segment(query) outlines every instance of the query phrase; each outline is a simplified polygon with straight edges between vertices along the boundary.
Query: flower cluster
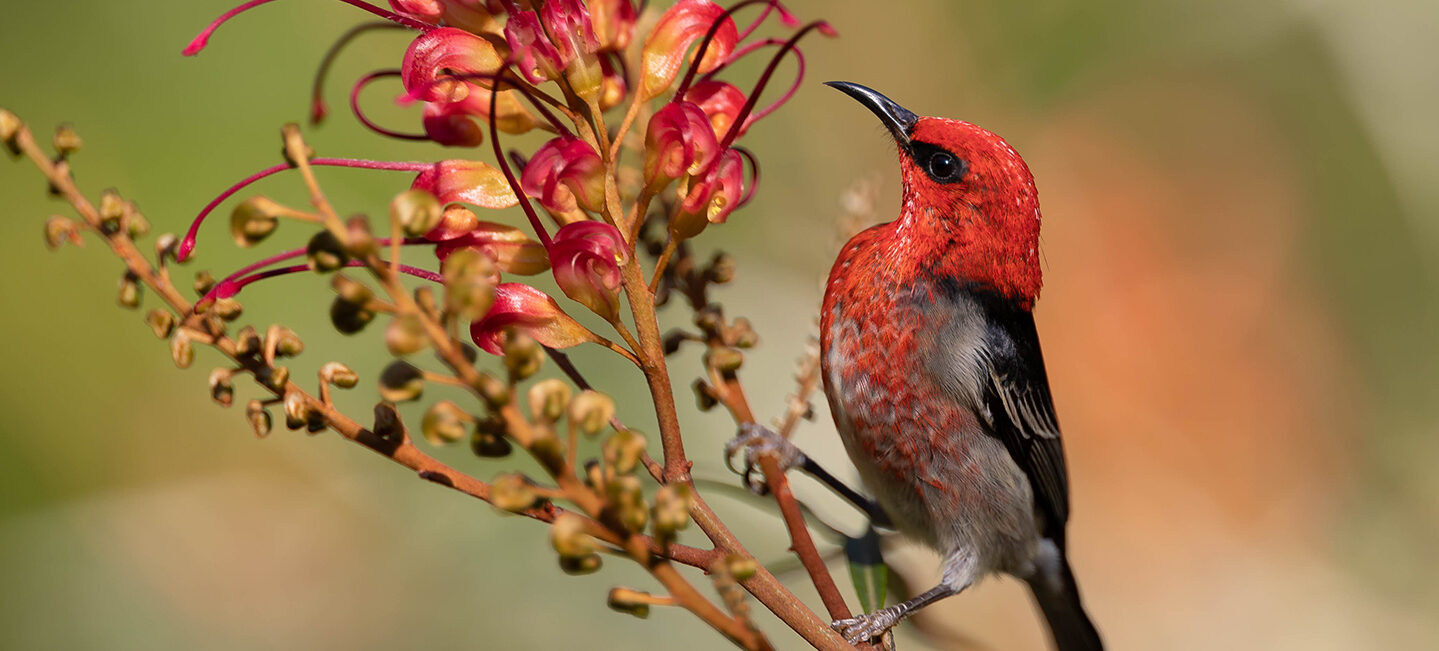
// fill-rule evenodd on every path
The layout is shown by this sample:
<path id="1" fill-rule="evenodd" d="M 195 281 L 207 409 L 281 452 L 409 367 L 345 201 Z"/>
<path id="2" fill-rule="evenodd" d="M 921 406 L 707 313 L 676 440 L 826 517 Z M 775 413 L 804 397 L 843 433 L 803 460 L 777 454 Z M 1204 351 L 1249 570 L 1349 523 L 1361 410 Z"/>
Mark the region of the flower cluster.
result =
<path id="1" fill-rule="evenodd" d="M 620 297 L 644 222 L 664 220 L 670 250 L 712 223 L 721 223 L 754 195 L 758 171 L 754 155 L 735 143 L 751 125 L 786 102 L 800 85 L 805 63 L 796 43 L 810 30 L 833 34 L 823 21 L 802 25 L 775 0 L 746 0 L 726 8 L 705 0 L 680 0 L 660 15 L 648 33 L 636 34 L 642 10 L 627 0 L 389 0 L 389 9 L 356 0 L 342 0 L 387 21 L 363 24 L 340 38 L 318 75 L 311 119 L 324 118 L 323 78 L 338 51 L 365 31 L 385 26 L 416 31 L 399 67 L 364 74 L 351 88 L 350 106 L 361 123 L 381 135 L 466 149 L 490 142 L 491 161 L 465 156 L 434 162 L 392 162 L 316 157 L 309 164 L 411 172 L 411 192 L 431 197 L 424 207 L 395 208 L 410 219 L 388 238 L 371 238 L 367 224 L 353 223 L 329 247 L 326 240 L 261 260 L 219 281 L 205 299 L 226 300 L 250 283 L 279 274 L 357 264 L 342 253 L 355 247 L 351 236 L 378 247 L 429 246 L 441 262 L 461 250 L 476 250 L 494 262 L 494 302 L 470 324 L 475 343 L 484 350 L 499 353 L 502 332 L 516 327 L 550 348 L 604 340 L 569 317 L 553 299 L 529 285 L 502 281 L 500 274 L 536 274 L 549 270 L 564 294 L 615 325 L 624 337 Z M 399 80 L 398 105 L 419 105 L 420 129 L 412 133 L 380 126 L 367 117 L 359 102 L 362 88 L 385 79 Z M 281 217 L 317 221 L 315 216 L 256 197 L 241 204 L 232 217 L 232 232 L 240 245 L 252 245 L 271 233 Z M 201 212 L 177 250 L 181 260 L 192 255 L 200 223 L 218 205 L 239 190 L 290 165 L 260 171 L 224 192 Z M 747 92 L 725 78 L 737 60 L 772 49 L 768 65 Z M 761 109 L 757 101 L 784 59 L 793 57 L 799 74 L 784 94 Z M 553 136 L 530 155 L 501 147 L 500 136 L 539 130 Z M 268 0 L 253 0 L 220 17 L 188 46 L 186 55 L 198 54 L 221 23 Z M 478 215 L 517 207 L 524 213 L 530 232 Z M 773 18 L 791 34 L 786 38 L 753 36 Z M 751 6 L 758 15 L 742 30 L 735 23 L 736 11 Z M 442 278 L 422 268 L 396 264 L 400 272 L 432 279 Z M 333 249 L 332 264 L 316 265 L 316 253 Z M 276 266 L 305 255 L 307 265 Z M 624 164 L 626 152 L 635 151 L 636 164 Z"/>

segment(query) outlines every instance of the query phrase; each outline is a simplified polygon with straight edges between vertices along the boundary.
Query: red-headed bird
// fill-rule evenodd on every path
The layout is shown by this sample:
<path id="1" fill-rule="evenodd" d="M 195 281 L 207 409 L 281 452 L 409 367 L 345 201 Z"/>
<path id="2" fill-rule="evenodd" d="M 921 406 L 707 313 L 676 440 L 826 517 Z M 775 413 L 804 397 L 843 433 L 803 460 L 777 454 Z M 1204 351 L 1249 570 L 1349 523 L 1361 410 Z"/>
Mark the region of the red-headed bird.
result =
<path id="1" fill-rule="evenodd" d="M 876 113 L 898 144 L 904 203 L 898 219 L 858 233 L 842 250 L 830 274 L 822 307 L 821 342 L 826 395 L 846 450 L 886 516 L 902 533 L 937 550 L 944 557 L 941 583 L 909 601 L 833 624 L 851 643 L 873 639 L 919 608 L 961 591 L 991 573 L 1006 573 L 1028 581 L 1060 651 L 1102 650 L 1101 638 L 1085 613 L 1066 556 L 1065 529 L 1070 510 L 1064 453 L 1032 312 L 1042 284 L 1039 252 L 1040 210 L 1034 178 L 1018 153 L 996 134 L 964 121 L 918 116 L 871 89 L 847 82 L 828 83 Z"/>

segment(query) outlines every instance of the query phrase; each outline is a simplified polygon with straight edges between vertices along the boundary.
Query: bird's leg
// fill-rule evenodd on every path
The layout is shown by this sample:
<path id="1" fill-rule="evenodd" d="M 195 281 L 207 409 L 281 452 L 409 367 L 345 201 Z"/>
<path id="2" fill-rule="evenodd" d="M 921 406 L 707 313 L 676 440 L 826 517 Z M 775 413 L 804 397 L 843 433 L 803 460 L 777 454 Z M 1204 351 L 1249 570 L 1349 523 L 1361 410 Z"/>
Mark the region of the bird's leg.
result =
<path id="1" fill-rule="evenodd" d="M 798 467 L 823 483 L 869 516 L 874 525 L 886 527 L 893 526 L 888 516 L 877 503 L 845 484 L 806 455 L 788 439 L 769 429 L 754 423 L 746 423 L 741 426 L 739 434 L 725 444 L 725 461 L 732 471 L 740 474 L 747 487 L 753 492 L 762 495 L 767 491 L 763 478 L 758 473 L 757 456 L 764 453 L 776 453 L 782 472 Z M 745 449 L 745 466 L 742 472 L 733 466 L 733 457 L 741 448 Z"/>
<path id="2" fill-rule="evenodd" d="M 976 563 L 974 555 L 967 550 L 961 549 L 951 553 L 945 560 L 943 576 L 939 585 L 915 597 L 895 605 L 871 613 L 832 622 L 830 626 L 851 644 L 856 644 L 879 637 L 909 615 L 934 602 L 961 592 L 973 582 Z"/>

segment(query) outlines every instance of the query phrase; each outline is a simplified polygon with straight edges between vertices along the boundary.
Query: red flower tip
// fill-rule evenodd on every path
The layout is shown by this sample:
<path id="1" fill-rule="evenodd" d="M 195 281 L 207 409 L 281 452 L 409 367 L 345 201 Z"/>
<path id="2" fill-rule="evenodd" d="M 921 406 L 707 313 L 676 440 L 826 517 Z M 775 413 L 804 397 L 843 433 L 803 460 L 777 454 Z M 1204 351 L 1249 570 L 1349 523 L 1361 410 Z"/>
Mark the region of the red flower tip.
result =
<path id="1" fill-rule="evenodd" d="M 592 212 L 602 211 L 604 199 L 604 166 L 600 157 L 588 143 L 572 136 L 562 136 L 548 141 L 528 160 L 521 177 L 521 185 L 527 196 L 534 197 L 548 210 L 558 213 L 570 213 L 580 207 Z"/>
<path id="2" fill-rule="evenodd" d="M 628 249 L 622 236 L 614 226 L 596 221 L 568 223 L 557 232 L 552 242 L 549 253 L 556 282 L 566 295 L 608 320 L 613 321 L 618 318 L 619 310 L 618 296 L 622 281 L 620 267 L 629 261 Z"/>
<path id="3" fill-rule="evenodd" d="M 490 257 L 501 271 L 522 275 L 535 275 L 549 269 L 550 263 L 543 245 L 530 238 L 518 228 L 497 223 L 477 221 L 466 233 L 441 241 L 436 248 L 436 255 L 442 262 L 458 249 L 473 248 Z"/>
<path id="4" fill-rule="evenodd" d="M 527 334 L 541 344 L 551 348 L 568 348 L 587 342 L 600 342 L 599 338 L 562 311 L 553 299 L 539 290 L 521 283 L 504 283 L 495 287 L 495 302 L 485 316 L 471 325 L 470 332 L 474 343 L 487 352 L 498 355 L 502 353 L 501 338 L 507 329 L 512 327 Z"/>
<path id="5" fill-rule="evenodd" d="M 692 85 L 684 99 L 700 107 L 708 118 L 715 134 L 725 134 L 741 112 L 747 99 L 743 92 L 731 84 L 717 80 L 707 79 Z M 740 125 L 739 135 L 743 134 L 748 125 Z"/>

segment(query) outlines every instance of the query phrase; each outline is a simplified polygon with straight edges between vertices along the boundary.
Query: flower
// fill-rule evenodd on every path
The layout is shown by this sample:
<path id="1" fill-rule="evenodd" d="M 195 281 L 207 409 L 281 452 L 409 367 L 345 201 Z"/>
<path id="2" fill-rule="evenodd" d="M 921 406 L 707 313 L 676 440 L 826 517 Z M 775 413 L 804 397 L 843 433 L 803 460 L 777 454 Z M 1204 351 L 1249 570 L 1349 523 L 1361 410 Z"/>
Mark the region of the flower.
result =
<path id="1" fill-rule="evenodd" d="M 686 239 L 698 234 L 710 223 L 723 223 L 731 212 L 741 203 L 744 192 L 743 162 L 739 153 L 734 148 L 724 152 L 716 164 L 691 183 L 681 203 L 671 227 L 678 239 Z"/>
<path id="2" fill-rule="evenodd" d="M 488 119 L 492 82 L 487 81 L 498 74 L 505 60 L 490 42 L 467 31 L 450 27 L 431 29 L 418 36 L 407 49 L 401 68 L 402 81 L 407 93 L 405 99 L 458 105 L 453 111 Z M 536 119 L 521 105 L 513 90 L 502 90 L 496 102 L 496 124 L 499 129 L 508 133 L 523 133 L 535 127 Z"/>
<path id="3" fill-rule="evenodd" d="M 562 136 L 546 142 L 529 160 L 522 174 L 521 183 L 526 195 L 537 198 L 542 206 L 553 212 L 570 213 L 581 207 L 586 211 L 599 212 L 604 204 L 604 165 L 599 156 L 589 144 L 572 136 Z"/>
<path id="4" fill-rule="evenodd" d="M 437 257 L 443 261 L 456 251 L 463 249 L 475 249 L 488 256 L 501 271 L 523 275 L 539 274 L 549 268 L 550 262 L 544 247 L 517 228 L 492 222 L 477 221 L 465 234 L 439 241 L 435 249 Z"/>
<path id="5" fill-rule="evenodd" d="M 706 0 L 680 0 L 663 15 L 643 44 L 641 58 L 641 77 L 638 93 L 641 100 L 649 100 L 661 94 L 674 82 L 680 71 L 685 52 L 693 42 L 706 34 L 718 20 L 719 25 L 697 65 L 697 71 L 702 74 L 713 70 L 720 66 L 733 50 L 738 40 L 738 32 L 733 21 L 722 7 Z"/>
<path id="6" fill-rule="evenodd" d="M 619 310 L 618 296 L 622 281 L 620 268 L 629 261 L 628 248 L 618 229 L 608 224 L 594 221 L 570 223 L 557 232 L 548 252 L 556 282 L 568 297 L 585 305 L 597 314 L 612 322 L 618 318 Z"/>
<path id="7" fill-rule="evenodd" d="M 501 171 L 483 162 L 466 160 L 443 160 L 420 172 L 412 184 L 411 189 L 422 189 L 434 194 L 443 204 L 463 202 L 484 208 L 507 208 L 516 205 L 518 199 Z"/>
<path id="8" fill-rule="evenodd" d="M 711 164 L 719 155 L 719 145 L 708 117 L 700 107 L 686 100 L 668 103 L 651 118 L 646 133 L 646 147 L 645 178 L 649 191 L 657 192 L 670 182 L 685 175 L 700 172 Z"/>
<path id="9" fill-rule="evenodd" d="M 552 348 L 567 348 L 588 342 L 600 343 L 601 339 L 563 312 L 552 298 L 531 286 L 518 283 L 504 283 L 495 287 L 495 302 L 483 318 L 471 324 L 470 333 L 475 345 L 492 354 L 502 354 L 501 339 L 507 329 L 512 327 L 527 334 L 542 345 Z"/>

